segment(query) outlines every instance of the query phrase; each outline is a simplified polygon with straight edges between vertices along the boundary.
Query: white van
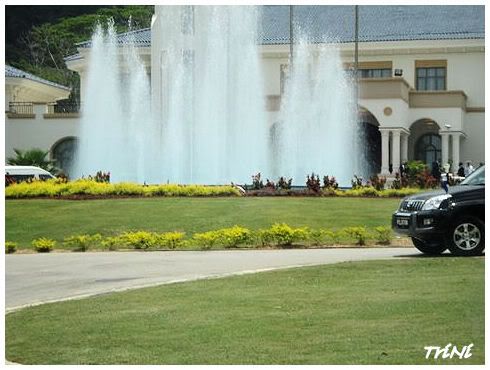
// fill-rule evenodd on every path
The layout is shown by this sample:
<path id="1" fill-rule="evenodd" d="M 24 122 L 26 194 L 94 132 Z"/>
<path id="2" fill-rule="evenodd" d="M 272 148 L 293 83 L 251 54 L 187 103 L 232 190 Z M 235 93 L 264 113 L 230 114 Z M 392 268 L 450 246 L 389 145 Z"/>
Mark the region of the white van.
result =
<path id="1" fill-rule="evenodd" d="M 52 174 L 45 170 L 41 168 L 33 166 L 5 166 L 5 170 L 6 182 L 8 177 L 9 181 L 18 182 L 25 181 L 31 179 L 44 180 L 56 178 Z"/>

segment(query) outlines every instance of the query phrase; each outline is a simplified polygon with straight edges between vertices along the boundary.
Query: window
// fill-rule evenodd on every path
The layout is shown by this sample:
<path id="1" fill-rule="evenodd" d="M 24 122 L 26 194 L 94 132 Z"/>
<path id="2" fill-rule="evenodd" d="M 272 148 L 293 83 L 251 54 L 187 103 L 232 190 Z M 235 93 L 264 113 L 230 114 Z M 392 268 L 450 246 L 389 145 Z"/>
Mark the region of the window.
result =
<path id="1" fill-rule="evenodd" d="M 446 90 L 446 67 L 430 67 L 426 68 L 424 67 L 416 68 L 416 76 L 417 80 L 416 85 L 417 90 Z"/>
<path id="2" fill-rule="evenodd" d="M 361 78 L 391 78 L 392 76 L 393 65 L 392 61 L 364 61 L 358 63 L 358 76 Z M 349 76 L 354 77 L 354 63 L 350 62 L 348 63 L 344 63 L 344 69 Z"/>
<path id="3" fill-rule="evenodd" d="M 359 77 L 362 78 L 387 78 L 392 77 L 392 69 L 390 68 L 380 68 L 378 69 L 360 69 L 359 72 Z"/>
<path id="4" fill-rule="evenodd" d="M 441 161 L 441 139 L 439 135 L 435 134 L 425 134 L 418 139 L 415 150 L 415 154 L 416 160 L 420 160 L 429 165 L 436 161 Z"/>

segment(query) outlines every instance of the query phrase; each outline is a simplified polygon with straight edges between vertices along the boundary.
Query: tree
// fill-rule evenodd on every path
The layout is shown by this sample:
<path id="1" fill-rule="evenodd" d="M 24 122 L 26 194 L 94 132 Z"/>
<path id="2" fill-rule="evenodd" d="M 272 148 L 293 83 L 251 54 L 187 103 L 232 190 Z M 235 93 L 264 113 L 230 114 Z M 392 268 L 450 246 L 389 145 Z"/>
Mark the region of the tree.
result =
<path id="1" fill-rule="evenodd" d="M 14 149 L 16 156 L 7 158 L 7 162 L 9 165 L 30 166 L 36 166 L 44 169 L 49 172 L 54 173 L 59 170 L 55 167 L 55 161 L 50 160 L 46 159 L 49 153 L 35 147 L 34 149 L 23 151 L 19 149 Z"/>

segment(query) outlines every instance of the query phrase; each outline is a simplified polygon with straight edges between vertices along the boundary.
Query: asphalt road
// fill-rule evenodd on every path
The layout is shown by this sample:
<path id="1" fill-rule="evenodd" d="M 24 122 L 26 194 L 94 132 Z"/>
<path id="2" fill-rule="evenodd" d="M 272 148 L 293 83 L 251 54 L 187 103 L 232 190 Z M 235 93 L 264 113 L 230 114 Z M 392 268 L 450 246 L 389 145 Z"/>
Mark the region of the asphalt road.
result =
<path id="1" fill-rule="evenodd" d="M 8 311 L 27 305 L 74 298 L 172 282 L 191 280 L 299 266 L 326 264 L 348 261 L 387 259 L 420 254 L 413 248 L 341 248 L 335 249 L 284 250 L 189 251 L 155 252 L 113 252 L 6 255 L 5 305 Z"/>

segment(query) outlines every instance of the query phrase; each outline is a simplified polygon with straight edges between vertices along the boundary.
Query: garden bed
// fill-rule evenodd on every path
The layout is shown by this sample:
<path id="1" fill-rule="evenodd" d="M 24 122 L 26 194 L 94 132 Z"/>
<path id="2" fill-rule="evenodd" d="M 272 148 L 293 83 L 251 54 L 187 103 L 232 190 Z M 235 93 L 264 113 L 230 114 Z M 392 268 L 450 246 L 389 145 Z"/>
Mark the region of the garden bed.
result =
<path id="1" fill-rule="evenodd" d="M 288 189 L 267 188 L 242 190 L 232 185 L 178 185 L 172 184 L 150 185 L 143 185 L 132 183 L 107 183 L 90 180 L 79 180 L 71 182 L 65 182 L 57 180 L 18 183 L 6 187 L 5 192 L 6 199 L 42 199 L 46 198 L 53 199 L 82 200 L 105 199 L 141 198 L 156 197 L 207 197 L 211 198 L 222 197 L 237 197 L 241 196 L 252 197 L 358 197 L 381 198 L 396 198 L 408 196 L 423 191 L 418 188 L 389 189 L 379 190 L 371 186 L 365 186 L 349 189 L 322 188 L 314 190 L 303 187 Z"/>

